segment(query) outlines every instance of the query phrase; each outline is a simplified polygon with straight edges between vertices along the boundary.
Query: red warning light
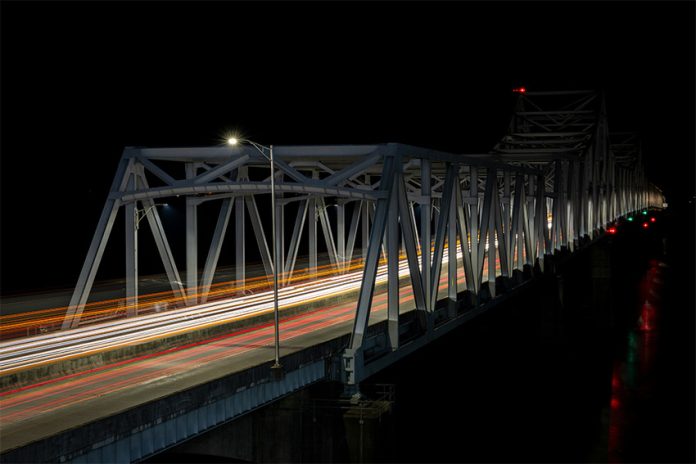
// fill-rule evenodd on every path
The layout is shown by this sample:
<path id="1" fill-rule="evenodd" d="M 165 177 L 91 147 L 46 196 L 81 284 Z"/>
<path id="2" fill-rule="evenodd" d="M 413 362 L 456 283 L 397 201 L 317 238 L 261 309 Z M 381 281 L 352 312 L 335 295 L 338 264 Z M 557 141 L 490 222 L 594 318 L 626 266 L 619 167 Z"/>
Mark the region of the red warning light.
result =
<path id="1" fill-rule="evenodd" d="M 612 234 L 616 234 L 617 232 L 617 231 L 616 227 L 610 227 L 607 229 L 607 233 Z"/>
<path id="2" fill-rule="evenodd" d="M 646 229 L 649 227 L 649 223 L 648 222 L 644 222 L 642 225 L 643 228 Z"/>
<path id="3" fill-rule="evenodd" d="M 519 93 L 523 94 L 527 91 L 525 87 L 521 87 L 517 88 L 514 88 L 513 91 L 515 93 Z"/>
<path id="4" fill-rule="evenodd" d="M 656 219 L 655 217 L 651 217 L 650 220 L 650 222 L 654 223 L 655 221 L 656 223 Z"/>

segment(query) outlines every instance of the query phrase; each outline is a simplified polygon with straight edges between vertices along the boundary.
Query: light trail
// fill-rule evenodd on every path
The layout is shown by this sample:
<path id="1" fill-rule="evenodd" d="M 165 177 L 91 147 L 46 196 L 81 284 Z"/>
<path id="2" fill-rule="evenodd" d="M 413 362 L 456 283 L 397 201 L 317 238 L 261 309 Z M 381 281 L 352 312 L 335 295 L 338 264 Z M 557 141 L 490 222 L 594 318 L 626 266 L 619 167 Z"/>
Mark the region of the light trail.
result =
<path id="1" fill-rule="evenodd" d="M 5 438 L 19 445 L 26 442 L 26 428 L 49 421 L 56 424 L 54 433 L 60 431 L 66 424 L 79 425 L 87 412 L 92 419 L 99 419 L 106 405 L 128 408 L 131 401 L 147 401 L 153 394 L 160 395 L 163 382 L 173 386 L 181 380 L 187 385 L 199 375 L 200 369 L 216 372 L 229 370 L 231 361 L 241 369 L 259 362 L 259 353 L 263 359 L 274 343 L 274 330 L 272 322 L 265 322 L 211 338 L 102 366 L 0 393 L 0 422 Z M 356 301 L 352 300 L 283 317 L 281 321 L 281 346 L 285 352 L 297 350 L 341 335 L 349 331 L 354 318 Z M 371 311 L 370 324 L 386 319 L 388 299 L 386 288 L 375 292 Z M 413 294 L 409 284 L 398 289 L 401 313 L 414 309 Z M 447 291 L 447 274 L 442 272 L 438 289 L 439 295 Z M 464 273 L 458 272 L 457 286 L 462 290 L 465 284 Z M 446 258 L 441 266 L 446 267 Z"/>
<path id="2" fill-rule="evenodd" d="M 123 319 L 40 335 L 28 338 L 10 340 L 0 343 L 0 375 L 5 375 L 25 369 L 72 358 L 85 356 L 121 347 L 143 343 L 273 312 L 273 298 L 271 290 L 253 295 L 244 296 L 129 319 Z M 341 295 L 358 289 L 362 280 L 362 271 L 355 271 L 283 288 L 279 292 L 280 309 L 284 309 Z M 378 267 L 377 284 L 385 283 L 387 279 L 387 265 L 383 264 Z M 399 268 L 399 278 L 409 275 L 407 260 L 401 260 Z M 443 266 L 448 262 L 448 249 L 444 249 Z"/>
<path id="3" fill-rule="evenodd" d="M 141 392 L 150 385 L 156 386 L 158 381 L 169 380 L 190 374 L 197 368 L 223 361 L 227 366 L 230 359 L 237 359 L 240 363 L 244 357 L 260 349 L 267 350 L 274 342 L 273 323 L 265 323 L 206 340 L 131 359 L 40 383 L 0 393 L 0 403 L 2 427 L 6 430 L 16 424 L 54 414 L 72 415 L 73 407 L 99 410 L 99 405 L 105 395 L 116 396 L 122 392 L 127 395 L 134 390 Z M 347 326 L 353 320 L 355 311 L 355 300 L 282 318 L 281 342 L 286 346 L 288 341 L 294 340 L 295 349 L 306 345 L 302 337 L 331 329 L 341 325 Z M 386 290 L 375 294 L 372 309 L 370 323 L 386 319 L 387 295 Z M 413 295 L 409 286 L 404 286 L 399 290 L 400 304 L 405 311 L 413 307 Z M 439 291 L 447 291 L 446 276 L 441 276 Z M 464 276 L 460 274 L 457 284 L 464 285 Z"/>

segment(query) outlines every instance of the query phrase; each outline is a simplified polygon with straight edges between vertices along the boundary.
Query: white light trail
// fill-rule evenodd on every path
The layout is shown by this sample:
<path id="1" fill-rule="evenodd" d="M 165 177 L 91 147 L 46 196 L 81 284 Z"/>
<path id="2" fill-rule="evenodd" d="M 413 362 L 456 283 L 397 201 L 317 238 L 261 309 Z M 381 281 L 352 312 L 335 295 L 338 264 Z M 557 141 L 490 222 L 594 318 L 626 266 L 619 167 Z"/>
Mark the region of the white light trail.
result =
<path id="1" fill-rule="evenodd" d="M 27 368 L 38 365 L 148 341 L 263 314 L 273 312 L 273 291 L 269 290 L 252 295 L 237 297 L 139 317 L 95 324 L 65 331 L 59 331 L 27 338 L 10 340 L 0 343 L 0 376 L 14 370 Z M 279 289 L 279 307 L 284 308 L 349 292 L 358 289 L 362 280 L 362 269 Z M 387 281 L 387 265 L 378 266 L 377 284 Z M 399 277 L 405 277 L 410 273 L 406 259 L 399 264 Z M 444 249 L 443 264 L 448 263 L 448 249 Z M 461 259 L 460 251 L 457 259 Z"/>

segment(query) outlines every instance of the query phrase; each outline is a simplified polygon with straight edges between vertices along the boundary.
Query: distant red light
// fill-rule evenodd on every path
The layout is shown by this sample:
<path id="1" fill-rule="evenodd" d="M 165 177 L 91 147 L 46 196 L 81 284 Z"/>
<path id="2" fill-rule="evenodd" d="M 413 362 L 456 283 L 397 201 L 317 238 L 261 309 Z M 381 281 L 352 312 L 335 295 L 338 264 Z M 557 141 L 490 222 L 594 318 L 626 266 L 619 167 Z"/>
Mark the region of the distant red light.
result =
<path id="1" fill-rule="evenodd" d="M 616 234 L 617 232 L 617 231 L 616 227 L 610 227 L 607 229 L 607 233 L 612 234 Z"/>
<path id="2" fill-rule="evenodd" d="M 526 93 L 526 88 L 524 87 L 520 87 L 518 88 L 514 88 L 513 91 L 515 93 Z"/>
<path id="3" fill-rule="evenodd" d="M 649 223 L 648 222 L 644 222 L 642 225 L 643 228 L 646 229 L 649 227 Z"/>
<path id="4" fill-rule="evenodd" d="M 655 217 L 651 217 L 650 220 L 650 222 L 654 223 L 655 221 L 656 223 L 656 219 Z"/>

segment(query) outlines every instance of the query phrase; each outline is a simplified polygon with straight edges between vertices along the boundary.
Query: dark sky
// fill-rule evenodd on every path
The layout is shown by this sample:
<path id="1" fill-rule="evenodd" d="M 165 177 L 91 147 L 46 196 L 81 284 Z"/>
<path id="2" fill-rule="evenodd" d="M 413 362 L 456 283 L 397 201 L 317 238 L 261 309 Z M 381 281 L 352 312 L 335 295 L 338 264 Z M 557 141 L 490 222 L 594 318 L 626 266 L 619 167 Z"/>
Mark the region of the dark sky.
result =
<path id="1" fill-rule="evenodd" d="M 532 90 L 593 88 L 606 90 L 610 130 L 640 132 L 651 178 L 676 202 L 694 193 L 694 2 L 544 3 L 216 3 L 2 2 L 1 60 L 2 160 L 2 293 L 75 284 L 123 146 L 176 146 L 217 144 L 223 132 L 234 127 L 263 144 L 295 144 L 401 142 L 459 152 L 487 152 L 505 131 L 514 99 L 510 89 L 521 84 Z"/>

